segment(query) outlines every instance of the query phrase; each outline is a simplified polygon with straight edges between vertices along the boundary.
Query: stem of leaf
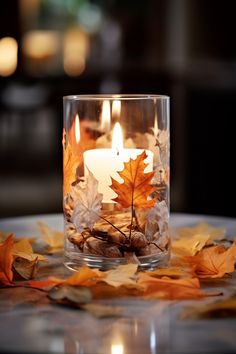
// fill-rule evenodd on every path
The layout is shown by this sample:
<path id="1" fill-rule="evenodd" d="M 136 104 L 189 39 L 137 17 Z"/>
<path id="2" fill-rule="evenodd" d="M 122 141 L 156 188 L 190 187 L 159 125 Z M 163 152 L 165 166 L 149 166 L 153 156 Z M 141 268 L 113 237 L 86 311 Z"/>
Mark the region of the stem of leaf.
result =
<path id="1" fill-rule="evenodd" d="M 126 237 L 124 238 L 127 238 L 126 234 L 123 232 L 108 220 L 100 215 L 98 215 L 101 219 L 105 221 L 109 224 L 124 236 Z"/>

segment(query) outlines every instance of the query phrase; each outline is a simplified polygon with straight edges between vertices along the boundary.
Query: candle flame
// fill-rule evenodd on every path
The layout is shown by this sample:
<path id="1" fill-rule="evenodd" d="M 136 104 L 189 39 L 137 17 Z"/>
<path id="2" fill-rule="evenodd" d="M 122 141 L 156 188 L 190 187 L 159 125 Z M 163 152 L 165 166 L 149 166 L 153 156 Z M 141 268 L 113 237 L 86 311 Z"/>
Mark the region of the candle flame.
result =
<path id="1" fill-rule="evenodd" d="M 110 127 L 111 116 L 110 115 L 110 102 L 108 100 L 104 100 L 103 103 L 102 107 L 101 122 L 101 127 L 102 131 L 109 131 Z"/>
<path id="2" fill-rule="evenodd" d="M 124 348 L 123 344 L 112 344 L 111 347 L 111 354 L 123 354 L 124 352 Z"/>
<path id="3" fill-rule="evenodd" d="M 120 117 L 121 107 L 121 101 L 119 100 L 114 100 L 112 106 L 112 116 L 118 118 L 116 117 Z"/>
<path id="4" fill-rule="evenodd" d="M 121 127 L 121 125 L 117 122 L 114 127 L 113 131 L 112 144 L 112 149 L 116 150 L 117 154 L 118 153 L 123 149 L 123 135 Z"/>
<path id="5" fill-rule="evenodd" d="M 79 143 L 80 139 L 80 127 L 79 116 L 80 115 L 76 114 L 75 123 L 75 139 L 77 144 Z"/>
<path id="6" fill-rule="evenodd" d="M 154 132 L 154 136 L 157 136 L 158 134 L 158 124 L 157 117 L 157 113 L 155 113 L 154 123 L 154 127 L 153 132 Z"/>

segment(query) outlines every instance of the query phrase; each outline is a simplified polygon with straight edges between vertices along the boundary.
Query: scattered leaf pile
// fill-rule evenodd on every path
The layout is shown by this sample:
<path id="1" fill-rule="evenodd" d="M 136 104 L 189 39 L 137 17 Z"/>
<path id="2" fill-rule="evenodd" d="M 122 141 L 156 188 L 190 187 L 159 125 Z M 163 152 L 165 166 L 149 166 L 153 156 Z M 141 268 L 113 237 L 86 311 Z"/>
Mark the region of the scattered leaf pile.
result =
<path id="1" fill-rule="evenodd" d="M 225 230 L 214 228 L 207 224 L 200 224 L 191 228 L 177 229 L 177 240 L 173 242 L 173 254 L 169 267 L 157 269 L 151 272 L 138 271 L 138 264 L 121 265 L 114 269 L 103 272 L 97 269 L 91 269 L 87 267 L 81 267 L 79 271 L 66 278 L 58 278 L 54 276 L 45 279 L 33 280 L 35 276 L 40 263 L 46 260 L 45 256 L 34 252 L 32 245 L 33 240 L 28 238 L 18 239 L 12 234 L 6 233 L 0 233 L 0 286 L 25 286 L 45 291 L 50 300 L 59 304 L 78 307 L 91 312 L 96 316 L 101 317 L 121 314 L 120 309 L 113 309 L 108 306 L 96 305 L 93 300 L 127 296 L 140 297 L 146 299 L 163 299 L 174 300 L 197 299 L 221 294 L 217 292 L 206 292 L 201 286 L 201 278 L 207 278 L 210 282 L 210 278 L 218 278 L 227 277 L 234 272 L 236 260 L 236 241 L 232 242 L 231 246 L 227 248 L 224 243 L 225 235 Z M 218 301 L 204 307 L 188 310 L 183 314 L 183 318 L 194 317 L 203 317 L 210 313 L 220 317 L 223 313 L 236 313 L 235 297 L 226 300 Z M 60 248 L 61 242 L 61 233 L 50 229 L 46 225 L 38 223 L 43 239 L 47 244 L 46 249 L 51 250 Z M 184 245 L 182 253 L 180 248 L 180 244 Z M 19 276 L 25 280 L 20 281 Z M 196 241 L 199 236 L 199 242 Z"/>

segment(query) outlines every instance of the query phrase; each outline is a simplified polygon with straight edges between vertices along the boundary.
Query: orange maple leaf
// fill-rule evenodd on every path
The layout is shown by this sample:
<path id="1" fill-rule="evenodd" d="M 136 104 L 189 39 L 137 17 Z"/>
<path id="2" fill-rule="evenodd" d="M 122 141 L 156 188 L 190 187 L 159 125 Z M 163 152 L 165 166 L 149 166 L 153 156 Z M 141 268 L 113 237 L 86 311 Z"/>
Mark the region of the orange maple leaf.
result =
<path id="1" fill-rule="evenodd" d="M 124 169 L 118 173 L 125 183 L 120 183 L 111 177 L 112 183 L 111 188 L 118 196 L 115 198 L 113 200 L 120 204 L 122 207 L 126 208 L 130 207 L 149 208 L 153 207 L 155 203 L 155 199 L 147 200 L 151 193 L 155 191 L 155 187 L 150 184 L 151 181 L 154 175 L 154 172 L 145 173 L 144 171 L 147 165 L 144 161 L 147 157 L 145 150 L 139 155 L 137 156 L 135 160 L 131 159 L 128 162 L 124 163 Z"/>
<path id="2" fill-rule="evenodd" d="M 60 285 L 81 286 L 90 286 L 97 282 L 95 281 L 103 277 L 103 273 L 96 269 L 91 269 L 85 266 L 83 267 L 82 267 L 76 272 L 71 276 L 65 279 L 61 279 L 56 277 L 49 277 L 48 279 L 42 280 L 29 281 L 28 284 L 32 287 L 41 289 L 48 288 L 52 287 L 56 285 Z"/>
<path id="3" fill-rule="evenodd" d="M 12 268 L 13 258 L 12 251 L 14 243 L 13 240 L 13 234 L 12 234 L 7 237 L 7 239 L 1 244 L 0 245 L 0 284 L 7 285 L 13 284 L 12 283 L 13 275 Z"/>
<path id="4" fill-rule="evenodd" d="M 66 134 L 65 129 L 63 129 L 63 138 L 62 142 L 63 148 L 63 156 L 64 184 L 63 182 L 64 195 L 66 195 L 69 191 L 71 184 L 76 180 L 76 176 L 77 168 L 82 164 L 83 160 L 83 152 L 89 149 L 94 149 L 96 144 L 95 140 L 90 137 L 86 131 L 86 125 L 81 122 L 80 125 L 80 140 L 77 144 L 75 137 L 75 122 L 73 122 L 72 126 L 68 134 L 68 139 L 67 143 L 65 138 Z"/>
<path id="5" fill-rule="evenodd" d="M 158 298 L 174 300 L 181 299 L 188 299 L 201 298 L 205 295 L 200 288 L 200 284 L 198 279 L 196 278 L 175 279 L 171 279 L 166 277 L 160 279 L 152 277 L 144 273 L 140 273 L 139 276 L 138 284 L 143 285 L 145 289 L 143 296 L 147 298 L 153 299 Z"/>
<path id="6" fill-rule="evenodd" d="M 218 278 L 222 277 L 227 273 L 231 273 L 234 271 L 234 267 L 236 260 L 236 242 L 234 242 L 231 247 L 227 249 L 223 246 L 217 246 L 206 248 L 204 249 L 195 256 L 191 257 L 186 257 L 186 259 L 190 264 L 194 266 L 195 274 L 200 278 Z"/>

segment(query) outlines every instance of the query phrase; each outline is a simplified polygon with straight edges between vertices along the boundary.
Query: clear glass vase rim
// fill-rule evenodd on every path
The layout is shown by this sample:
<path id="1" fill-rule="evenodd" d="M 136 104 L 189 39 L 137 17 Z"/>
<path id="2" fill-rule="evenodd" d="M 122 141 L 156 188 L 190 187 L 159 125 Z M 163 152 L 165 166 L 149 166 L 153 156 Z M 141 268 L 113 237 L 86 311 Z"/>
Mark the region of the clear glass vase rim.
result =
<path id="1" fill-rule="evenodd" d="M 81 100 L 85 101 L 104 100 L 154 100 L 168 100 L 170 97 L 166 95 L 145 94 L 92 94 L 86 95 L 80 94 L 82 95 L 71 95 L 63 96 L 63 100 L 67 101 L 68 100 Z"/>

